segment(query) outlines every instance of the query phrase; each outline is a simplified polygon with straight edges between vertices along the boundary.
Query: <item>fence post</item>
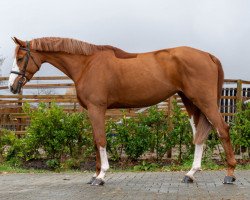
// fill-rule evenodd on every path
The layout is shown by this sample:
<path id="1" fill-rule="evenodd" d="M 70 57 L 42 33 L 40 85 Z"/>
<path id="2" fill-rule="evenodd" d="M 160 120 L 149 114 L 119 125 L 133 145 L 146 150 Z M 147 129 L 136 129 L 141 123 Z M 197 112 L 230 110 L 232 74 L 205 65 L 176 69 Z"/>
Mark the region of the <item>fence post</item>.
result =
<path id="1" fill-rule="evenodd" d="M 19 102 L 17 103 L 18 107 L 18 112 L 21 113 L 22 113 L 22 104 L 23 106 L 22 101 L 23 98 L 22 97 L 23 91 L 22 91 L 18 94 L 22 96 L 19 98 L 18 99 Z M 17 118 L 17 126 L 16 131 L 22 131 L 22 118 Z M 20 137 L 20 135 L 17 136 Z"/>
<path id="2" fill-rule="evenodd" d="M 74 109 L 73 109 L 75 113 L 76 111 L 76 102 L 74 102 Z"/>
<path id="3" fill-rule="evenodd" d="M 169 127 L 167 128 L 170 130 L 172 130 L 173 127 L 171 126 L 173 126 L 171 122 L 171 118 L 173 107 L 173 96 L 172 96 L 166 101 L 168 101 L 167 112 L 167 118 Z"/>
<path id="4" fill-rule="evenodd" d="M 171 118 L 173 110 L 173 98 L 175 97 L 171 96 L 168 100 L 167 113 L 167 120 L 168 124 L 167 122 L 168 126 L 168 133 L 173 130 L 173 126 Z M 172 156 L 172 149 L 171 149 L 167 151 L 167 158 L 171 158 Z"/>
<path id="5" fill-rule="evenodd" d="M 237 90 L 236 99 L 237 97 L 236 101 L 237 105 L 241 103 L 242 103 L 242 80 L 237 80 Z M 241 106 L 236 106 L 236 110 L 237 112 L 241 111 Z"/>

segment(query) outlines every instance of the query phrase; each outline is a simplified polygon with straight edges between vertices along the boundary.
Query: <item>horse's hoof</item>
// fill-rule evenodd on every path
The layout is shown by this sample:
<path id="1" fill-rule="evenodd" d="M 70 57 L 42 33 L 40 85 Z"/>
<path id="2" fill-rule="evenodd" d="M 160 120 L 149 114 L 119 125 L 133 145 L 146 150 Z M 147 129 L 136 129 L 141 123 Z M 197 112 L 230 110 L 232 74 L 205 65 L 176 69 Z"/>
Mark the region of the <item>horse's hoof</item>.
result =
<path id="1" fill-rule="evenodd" d="M 233 184 L 234 181 L 235 183 L 236 178 L 233 176 L 225 176 L 223 183 L 224 184 Z"/>
<path id="2" fill-rule="evenodd" d="M 187 176 L 185 176 L 182 181 L 182 183 L 193 183 L 194 181 L 191 177 Z"/>
<path id="3" fill-rule="evenodd" d="M 89 182 L 86 183 L 88 184 L 92 184 L 96 179 L 96 177 L 92 177 Z"/>
<path id="4" fill-rule="evenodd" d="M 96 178 L 91 185 L 94 186 L 103 186 L 105 182 L 103 181 L 105 180 L 99 179 Z"/>

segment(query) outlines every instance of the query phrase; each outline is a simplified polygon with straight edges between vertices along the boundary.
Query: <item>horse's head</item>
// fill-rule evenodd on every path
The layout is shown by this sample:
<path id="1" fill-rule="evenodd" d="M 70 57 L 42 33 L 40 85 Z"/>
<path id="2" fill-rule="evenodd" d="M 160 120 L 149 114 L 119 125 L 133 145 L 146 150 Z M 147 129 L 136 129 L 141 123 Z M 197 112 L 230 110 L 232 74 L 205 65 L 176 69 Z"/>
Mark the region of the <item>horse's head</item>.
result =
<path id="1" fill-rule="evenodd" d="M 32 78 L 35 73 L 39 70 L 42 63 L 36 51 L 31 49 L 31 45 L 30 42 L 26 41 L 26 42 L 20 40 L 14 37 L 13 40 L 16 44 L 17 45 L 16 47 L 13 65 L 9 78 L 9 88 L 11 92 L 15 94 L 20 92 L 23 86 Z"/>

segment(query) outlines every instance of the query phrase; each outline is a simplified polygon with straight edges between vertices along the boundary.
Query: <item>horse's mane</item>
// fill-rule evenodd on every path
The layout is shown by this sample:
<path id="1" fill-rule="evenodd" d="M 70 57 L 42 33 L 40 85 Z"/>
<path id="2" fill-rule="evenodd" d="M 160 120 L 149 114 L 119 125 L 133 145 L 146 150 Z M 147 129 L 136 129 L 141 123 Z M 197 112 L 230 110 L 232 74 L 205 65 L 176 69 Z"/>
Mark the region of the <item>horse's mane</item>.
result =
<path id="1" fill-rule="evenodd" d="M 112 46 L 106 45 L 96 45 L 85 42 L 79 40 L 67 38 L 51 37 L 42 37 L 44 38 L 39 38 L 31 40 L 32 49 L 39 51 L 54 52 L 65 52 L 71 54 L 75 54 L 92 55 L 97 52 L 99 51 L 112 50 L 118 58 L 133 58 L 137 56 L 137 54 L 129 53 L 126 52 L 118 48 Z"/>

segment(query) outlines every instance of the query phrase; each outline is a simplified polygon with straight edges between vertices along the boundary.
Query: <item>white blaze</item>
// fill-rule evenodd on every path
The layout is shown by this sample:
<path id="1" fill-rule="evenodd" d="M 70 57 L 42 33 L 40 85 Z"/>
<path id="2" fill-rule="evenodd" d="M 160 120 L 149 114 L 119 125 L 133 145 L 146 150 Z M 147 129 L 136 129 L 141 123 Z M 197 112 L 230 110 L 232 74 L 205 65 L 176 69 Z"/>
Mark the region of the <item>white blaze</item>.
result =
<path id="1" fill-rule="evenodd" d="M 109 168 L 108 158 L 107 157 L 106 148 L 100 147 L 99 151 L 100 151 L 101 166 L 101 170 L 99 174 L 96 178 L 98 179 L 102 179 L 103 181 L 106 172 Z"/>
<path id="2" fill-rule="evenodd" d="M 15 80 L 18 76 L 17 74 L 11 73 L 9 77 L 9 81 L 8 86 L 9 88 L 13 85 Z M 13 67 L 12 65 L 12 70 L 10 71 L 13 71 L 20 72 L 19 68 L 16 62 L 16 58 L 14 58 Z"/>

